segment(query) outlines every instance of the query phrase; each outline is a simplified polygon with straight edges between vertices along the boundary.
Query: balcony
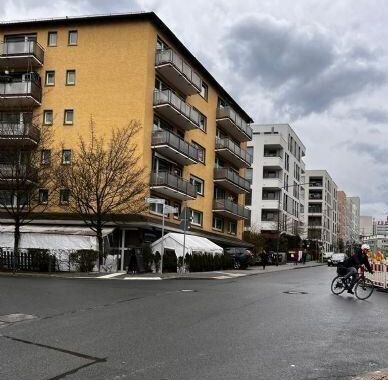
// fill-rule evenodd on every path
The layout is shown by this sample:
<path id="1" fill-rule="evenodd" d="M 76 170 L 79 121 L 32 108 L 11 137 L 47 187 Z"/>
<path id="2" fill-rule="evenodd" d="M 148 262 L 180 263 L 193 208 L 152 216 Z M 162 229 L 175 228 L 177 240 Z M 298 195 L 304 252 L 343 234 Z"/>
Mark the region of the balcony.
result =
<path id="1" fill-rule="evenodd" d="M 236 166 L 240 168 L 247 168 L 251 166 L 252 162 L 252 156 L 245 150 L 241 148 L 231 140 L 228 138 L 216 138 L 215 151 L 223 158 L 231 162 Z"/>
<path id="2" fill-rule="evenodd" d="M 260 230 L 263 231 L 277 231 L 278 229 L 278 224 L 277 220 L 269 221 L 266 220 L 262 220 L 260 223 Z"/>
<path id="3" fill-rule="evenodd" d="M 173 92 L 170 90 L 156 90 L 154 93 L 154 101 L 153 99 L 154 108 L 159 114 L 163 116 L 169 121 L 175 125 L 185 130 L 189 130 L 199 128 L 199 114 L 192 106 L 188 104 Z"/>
<path id="4" fill-rule="evenodd" d="M 278 177 L 263 177 L 262 187 L 265 188 L 279 189 L 283 188 L 283 181 Z"/>
<path id="5" fill-rule="evenodd" d="M 39 129 L 30 123 L 21 123 L 23 122 L 16 123 L 12 123 L 5 121 L 0 121 L 0 144 L 3 143 L 9 144 L 11 143 L 23 141 L 23 143 L 28 144 L 32 144 L 34 145 L 38 143 L 40 137 L 40 133 Z"/>
<path id="6" fill-rule="evenodd" d="M 151 178 L 150 189 L 155 191 L 161 194 L 175 199 L 184 200 L 192 200 L 196 198 L 197 194 L 195 187 L 187 181 L 182 178 L 167 172 L 160 172 L 158 173 L 152 173 Z"/>
<path id="7" fill-rule="evenodd" d="M 23 80 L 11 80 L 7 82 L 0 82 L 0 109 L 14 108 L 29 107 L 39 106 L 41 103 L 42 94 L 42 90 L 40 86 L 36 80 L 30 79 L 22 81 Z"/>
<path id="8" fill-rule="evenodd" d="M 282 169 L 283 167 L 283 161 L 282 157 L 276 156 L 264 156 L 263 159 L 263 166 L 265 167 L 277 169 Z"/>
<path id="9" fill-rule="evenodd" d="M 237 141 L 242 142 L 248 141 L 252 139 L 252 130 L 250 126 L 229 106 L 217 109 L 217 124 L 219 128 L 223 130 L 237 140 Z"/>
<path id="10" fill-rule="evenodd" d="M 238 193 L 248 193 L 250 190 L 250 182 L 238 174 L 234 171 L 228 168 L 215 168 L 214 171 L 214 182 L 219 185 L 233 192 Z"/>
<path id="11" fill-rule="evenodd" d="M 310 191 L 309 196 L 309 200 L 323 201 L 322 200 L 323 198 L 321 193 L 311 193 Z"/>
<path id="12" fill-rule="evenodd" d="M 200 93 L 201 89 L 201 79 L 195 71 L 183 60 L 181 56 L 171 49 L 167 49 L 163 50 L 157 50 L 156 55 L 155 70 L 165 78 L 180 92 L 188 96 Z"/>
<path id="13" fill-rule="evenodd" d="M 273 209 L 277 210 L 281 207 L 280 206 L 279 200 L 275 199 L 262 199 L 261 206 L 262 209 L 270 210 L 269 209 L 273 210 Z"/>
<path id="14" fill-rule="evenodd" d="M 18 165 L 3 163 L 5 164 L 0 164 L 0 182 L 2 183 L 17 182 L 21 185 L 31 183 L 36 181 L 37 177 L 37 169 L 20 165 Z"/>
<path id="15" fill-rule="evenodd" d="M 213 200 L 213 212 L 229 218 L 237 220 L 242 219 L 250 219 L 250 210 L 249 210 L 243 206 L 229 200 L 223 199 L 225 200 Z"/>
<path id="16" fill-rule="evenodd" d="M 152 149 L 179 164 L 186 165 L 194 164 L 198 162 L 198 150 L 192 145 L 182 139 L 176 135 L 168 131 L 164 130 L 153 131 L 152 140 Z"/>
<path id="17" fill-rule="evenodd" d="M 44 50 L 40 44 L 35 41 L 17 41 L 13 42 L 0 42 L 0 68 L 24 69 L 28 67 L 41 67 L 44 62 Z"/>

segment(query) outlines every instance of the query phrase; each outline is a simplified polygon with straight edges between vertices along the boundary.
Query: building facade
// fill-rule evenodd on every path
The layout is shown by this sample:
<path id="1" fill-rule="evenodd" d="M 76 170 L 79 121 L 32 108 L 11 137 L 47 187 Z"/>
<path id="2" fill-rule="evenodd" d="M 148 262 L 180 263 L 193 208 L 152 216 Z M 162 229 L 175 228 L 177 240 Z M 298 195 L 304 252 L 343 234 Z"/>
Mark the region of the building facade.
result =
<path id="1" fill-rule="evenodd" d="M 337 185 L 326 170 L 306 170 L 305 179 L 306 184 L 305 201 L 305 218 L 307 225 L 305 237 L 310 240 L 317 241 L 325 252 L 332 251 L 337 248 L 338 239 L 337 235 L 338 227 L 338 214 Z"/>
<path id="2" fill-rule="evenodd" d="M 149 179 L 149 197 L 165 199 L 166 203 L 180 210 L 187 206 L 190 210 L 192 221 L 190 233 L 207 237 L 224 246 L 241 244 L 244 223 L 249 217 L 249 210 L 244 207 L 245 196 L 250 190 L 249 182 L 245 178 L 245 169 L 251 166 L 252 158 L 245 146 L 252 136 L 251 118 L 154 13 L 140 13 L 123 15 L 81 17 L 5 23 L 0 25 L 0 66 L 2 73 L 0 87 L 0 123 L 2 138 L 6 135 L 7 126 L 10 122 L 30 127 L 32 117 L 38 117 L 43 128 L 50 128 L 54 131 L 55 143 L 63 146 L 63 156 L 70 160 L 79 135 L 87 136 L 89 129 L 89 122 L 92 114 L 96 133 L 102 135 L 113 128 L 127 125 L 132 120 L 138 120 L 143 128 L 135 139 L 141 164 Z M 112 245 L 122 251 L 136 247 L 160 237 L 162 214 L 160 205 L 151 203 L 149 211 L 142 215 L 124 219 Z M 179 213 L 166 216 L 166 231 L 180 231 Z M 52 204 L 50 210 L 57 223 L 61 223 L 64 211 L 56 204 Z M 66 215 L 67 224 L 80 222 Z M 1 154 L 2 164 L 6 164 L 6 154 Z"/>
<path id="3" fill-rule="evenodd" d="M 388 235 L 388 216 L 386 220 L 375 220 L 373 223 L 373 235 Z"/>
<path id="4" fill-rule="evenodd" d="M 360 216 L 360 236 L 363 237 L 369 236 L 373 235 L 373 223 L 374 225 L 373 217 L 371 216 Z"/>
<path id="5" fill-rule="evenodd" d="M 303 227 L 304 197 L 304 180 L 305 164 L 303 160 L 305 153 L 305 147 L 290 125 L 286 124 L 257 124 L 252 125 L 253 133 L 252 141 L 248 141 L 248 150 L 253 157 L 253 164 L 248 170 L 248 177 L 252 184 L 251 193 L 247 200 L 247 205 L 251 210 L 251 217 L 250 226 L 251 230 L 267 232 L 279 231 L 295 235 L 300 234 Z"/>
<path id="6" fill-rule="evenodd" d="M 348 234 L 348 231 L 347 226 L 349 222 L 347 219 L 348 217 L 346 203 L 346 194 L 343 190 L 338 190 L 337 192 L 338 208 L 338 240 L 342 242 L 343 246 L 344 245 L 348 242 L 350 238 Z"/>
<path id="7" fill-rule="evenodd" d="M 346 202 L 348 218 L 348 233 L 351 243 L 360 243 L 360 197 L 352 197 L 347 197 Z"/>

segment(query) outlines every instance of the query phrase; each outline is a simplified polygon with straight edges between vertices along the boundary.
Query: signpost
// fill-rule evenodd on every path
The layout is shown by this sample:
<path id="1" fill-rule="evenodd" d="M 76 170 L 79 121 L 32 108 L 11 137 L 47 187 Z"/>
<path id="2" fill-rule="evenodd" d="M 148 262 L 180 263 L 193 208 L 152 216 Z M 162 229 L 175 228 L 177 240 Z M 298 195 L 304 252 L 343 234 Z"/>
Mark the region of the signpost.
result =
<path id="1" fill-rule="evenodd" d="M 166 200 L 165 199 L 153 198 L 146 198 L 145 201 L 150 204 L 162 204 L 162 228 L 161 255 L 161 264 L 160 273 L 163 273 L 163 265 L 164 245 L 164 241 L 165 219 L 165 215 L 168 215 L 172 213 L 174 214 L 179 212 L 178 208 L 175 208 L 171 206 L 165 204 Z"/>

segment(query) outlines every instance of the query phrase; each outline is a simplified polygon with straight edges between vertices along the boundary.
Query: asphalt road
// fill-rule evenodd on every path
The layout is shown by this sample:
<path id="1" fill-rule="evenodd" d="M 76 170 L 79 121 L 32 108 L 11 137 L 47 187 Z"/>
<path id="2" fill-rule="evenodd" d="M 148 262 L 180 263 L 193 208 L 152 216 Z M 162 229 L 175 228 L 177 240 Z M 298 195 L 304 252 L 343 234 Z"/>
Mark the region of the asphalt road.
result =
<path id="1" fill-rule="evenodd" d="M 0 379 L 140 379 L 277 379 L 349 379 L 353 376 L 388 367 L 388 294 L 376 292 L 369 301 L 359 301 L 350 295 L 335 296 L 330 293 L 330 282 L 335 273 L 334 268 L 316 267 L 224 280 L 125 281 L 108 280 L 0 277 L 0 316 L 16 313 L 34 315 L 35 319 L 12 324 L 0 323 Z M 289 290 L 307 292 L 307 294 L 286 294 Z"/>

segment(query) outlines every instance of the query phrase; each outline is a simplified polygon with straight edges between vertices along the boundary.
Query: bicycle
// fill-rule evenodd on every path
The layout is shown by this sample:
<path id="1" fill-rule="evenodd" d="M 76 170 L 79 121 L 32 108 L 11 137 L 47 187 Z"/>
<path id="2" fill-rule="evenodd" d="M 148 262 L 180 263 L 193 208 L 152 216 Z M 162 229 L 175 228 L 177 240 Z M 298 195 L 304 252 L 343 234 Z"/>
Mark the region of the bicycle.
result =
<path id="1" fill-rule="evenodd" d="M 366 300 L 371 296 L 374 291 L 374 286 L 373 282 L 365 277 L 365 271 L 363 266 L 361 266 L 360 271 L 356 274 L 356 278 L 354 286 L 354 293 L 357 298 L 361 300 Z M 344 277 L 347 272 L 346 268 L 340 267 L 337 270 L 338 275 L 334 278 L 331 284 L 331 290 L 333 294 L 338 295 L 342 294 L 345 290 L 349 289 L 351 281 L 351 277 L 345 280 Z"/>

